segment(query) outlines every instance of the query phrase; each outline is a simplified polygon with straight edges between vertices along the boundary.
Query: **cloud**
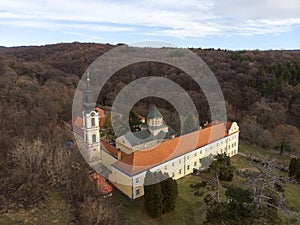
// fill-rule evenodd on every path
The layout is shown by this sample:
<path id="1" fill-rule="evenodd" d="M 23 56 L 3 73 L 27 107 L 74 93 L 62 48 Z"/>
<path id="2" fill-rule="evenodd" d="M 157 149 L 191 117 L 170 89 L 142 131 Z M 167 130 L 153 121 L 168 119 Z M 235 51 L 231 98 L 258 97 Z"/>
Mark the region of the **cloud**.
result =
<path id="1" fill-rule="evenodd" d="M 237 19 L 254 19 L 258 20 L 263 19 L 276 19 L 299 18 L 300 4 L 299 0 L 286 0 L 284 1 L 264 0 L 215 0 L 216 2 L 214 10 L 219 16 L 225 15 L 229 15 Z"/>
<path id="2" fill-rule="evenodd" d="M 0 6 L 1 10 L 0 15 L 2 25 L 6 24 L 14 26 L 35 27 L 64 30 L 65 29 L 87 30 L 97 32 L 128 32 L 133 34 L 155 36 L 168 36 L 182 38 L 229 35 L 239 35 L 248 36 L 264 34 L 277 34 L 291 30 L 296 25 L 300 25 L 300 2 L 296 0 L 277 1 L 271 0 L 204 0 L 200 1 L 194 0 L 187 1 L 173 0 L 152 0 L 140 1 L 134 0 L 130 1 L 86 0 L 61 1 L 55 0 L 33 0 L 29 1 L 17 0 L 12 0 L 8 1 L 0 0 Z"/>

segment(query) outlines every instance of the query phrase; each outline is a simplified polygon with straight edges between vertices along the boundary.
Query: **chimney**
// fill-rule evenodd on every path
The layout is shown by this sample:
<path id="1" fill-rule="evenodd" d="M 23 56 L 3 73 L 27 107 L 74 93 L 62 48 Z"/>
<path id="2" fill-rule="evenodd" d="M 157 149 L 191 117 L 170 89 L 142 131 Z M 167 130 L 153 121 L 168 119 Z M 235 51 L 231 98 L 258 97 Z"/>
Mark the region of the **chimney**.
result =
<path id="1" fill-rule="evenodd" d="M 121 151 L 119 147 L 117 150 L 117 159 L 120 160 L 121 160 L 122 156 L 121 158 Z"/>

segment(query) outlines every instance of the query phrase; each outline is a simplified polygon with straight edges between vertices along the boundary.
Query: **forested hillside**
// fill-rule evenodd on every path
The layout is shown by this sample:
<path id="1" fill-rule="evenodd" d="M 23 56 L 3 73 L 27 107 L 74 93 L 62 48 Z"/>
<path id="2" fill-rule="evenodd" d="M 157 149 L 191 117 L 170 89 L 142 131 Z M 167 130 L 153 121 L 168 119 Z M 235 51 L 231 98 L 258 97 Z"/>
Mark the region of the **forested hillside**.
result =
<path id="1" fill-rule="evenodd" d="M 80 173 L 73 164 L 79 160 L 79 155 L 61 155 L 61 149 L 65 149 L 66 136 L 62 127 L 62 120 L 71 119 L 72 100 L 78 82 L 81 76 L 87 68 L 97 57 L 115 47 L 108 44 L 89 44 L 74 43 L 70 44 L 59 44 L 36 47 L 30 47 L 0 48 L 0 115 L 1 187 L 0 200 L 9 202 L 13 205 L 0 206 L 1 211 L 16 207 L 15 200 L 24 197 L 22 205 L 31 204 L 33 200 L 28 193 L 43 180 L 51 187 L 74 187 L 66 196 L 70 200 L 81 203 L 74 207 L 82 213 L 77 213 L 77 218 L 72 217 L 70 221 L 77 221 L 84 220 L 88 213 L 87 207 L 96 207 L 88 194 L 83 196 L 84 190 L 90 190 L 84 184 L 84 178 L 79 181 L 73 178 Z M 241 139 L 245 141 L 282 154 L 287 153 L 300 155 L 300 51 L 234 51 L 207 49 L 191 49 L 204 60 L 215 74 L 223 91 L 227 107 L 228 118 L 239 123 L 241 131 Z M 209 120 L 209 109 L 205 98 L 198 86 L 181 71 L 168 65 L 147 62 L 129 66 L 117 72 L 107 83 L 98 98 L 98 104 L 110 106 L 118 92 L 127 84 L 133 80 L 145 76 L 163 76 L 176 82 L 188 92 L 196 104 L 199 114 L 199 119 L 201 123 Z M 149 102 L 155 102 L 165 116 L 167 123 L 178 130 L 178 125 L 174 119 L 176 113 L 171 110 L 170 104 L 161 100 L 148 98 L 136 105 L 135 111 L 143 115 L 147 113 Z M 48 163 L 33 168 L 30 160 L 21 157 L 34 146 L 45 150 L 35 160 Z M 49 162 L 58 159 L 62 160 L 55 169 L 66 173 L 50 174 L 53 168 Z M 47 190 L 40 186 L 40 198 L 45 198 Z M 14 199 L 8 194 L 7 189 L 15 193 Z M 38 177 L 31 176 L 33 171 Z M 74 191 L 75 187 L 80 187 L 78 191 Z M 63 168 L 70 168 L 69 172 Z M 40 199 L 36 200 L 37 205 Z"/>

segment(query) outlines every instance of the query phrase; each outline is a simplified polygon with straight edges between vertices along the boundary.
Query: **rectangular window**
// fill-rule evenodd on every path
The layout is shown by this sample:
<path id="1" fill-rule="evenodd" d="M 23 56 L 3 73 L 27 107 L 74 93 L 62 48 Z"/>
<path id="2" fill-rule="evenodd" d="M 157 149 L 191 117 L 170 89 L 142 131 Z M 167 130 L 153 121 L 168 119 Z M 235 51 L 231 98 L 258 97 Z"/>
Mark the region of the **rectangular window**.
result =
<path id="1" fill-rule="evenodd" d="M 173 179 L 175 177 L 175 173 L 173 171 L 172 175 Z"/>
<path id="2" fill-rule="evenodd" d="M 195 151 L 194 156 L 197 156 L 197 152 L 196 153 Z"/>
<path id="3" fill-rule="evenodd" d="M 190 168 L 190 165 L 187 165 L 187 170 L 191 169 Z"/>
<path id="4" fill-rule="evenodd" d="M 165 165 L 164 169 L 167 170 L 167 165 Z"/>
<path id="5" fill-rule="evenodd" d="M 139 177 L 137 177 L 136 179 L 136 183 L 137 185 L 140 181 Z"/>
<path id="6" fill-rule="evenodd" d="M 197 162 L 194 162 L 194 166 L 196 167 L 197 166 Z"/>
<path id="7" fill-rule="evenodd" d="M 140 189 L 136 189 L 136 196 L 140 195 Z"/>
<path id="8" fill-rule="evenodd" d="M 187 160 L 189 160 L 189 155 L 187 155 Z"/>
<path id="9" fill-rule="evenodd" d="M 181 174 L 182 170 L 183 169 L 179 169 L 179 172 L 177 173 Z"/>
<path id="10" fill-rule="evenodd" d="M 181 159 L 179 159 L 179 164 L 181 164 Z"/>
<path id="11" fill-rule="evenodd" d="M 200 150 L 200 154 L 202 154 L 202 150 Z"/>
<path id="12" fill-rule="evenodd" d="M 176 166 L 175 165 L 174 161 L 173 163 L 172 161 L 172 167 Z"/>

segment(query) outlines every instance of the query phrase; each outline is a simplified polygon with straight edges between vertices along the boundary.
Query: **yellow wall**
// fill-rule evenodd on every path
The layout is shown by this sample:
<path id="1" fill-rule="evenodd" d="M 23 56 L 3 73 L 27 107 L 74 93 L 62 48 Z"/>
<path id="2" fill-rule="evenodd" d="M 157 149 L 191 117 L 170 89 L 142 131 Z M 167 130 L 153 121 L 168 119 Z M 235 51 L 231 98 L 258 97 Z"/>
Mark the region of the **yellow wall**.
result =
<path id="1" fill-rule="evenodd" d="M 115 186 L 121 191 L 125 194 L 130 198 L 132 198 L 132 178 L 118 170 L 112 167 L 112 172 L 113 173 L 109 174 L 109 179 L 111 183 Z"/>
<path id="2" fill-rule="evenodd" d="M 208 145 L 195 150 L 186 154 L 164 163 L 150 169 L 152 172 L 159 171 L 163 173 L 168 173 L 171 178 L 174 172 L 174 178 L 176 180 L 193 172 L 193 168 L 199 169 L 201 165 L 199 160 L 207 156 L 211 153 L 215 154 L 220 153 L 227 153 L 230 157 L 238 153 L 238 147 L 239 131 Z M 146 173 L 145 171 L 139 174 L 135 175 L 131 177 L 112 167 L 112 173 L 109 178 L 113 184 L 129 197 L 134 199 L 144 195 L 144 191 L 143 187 L 144 179 Z M 139 182 L 137 184 L 136 180 L 137 176 L 139 178 Z M 139 195 L 136 195 L 136 192 L 139 188 Z M 178 173 L 181 168 L 181 174 Z M 180 164 L 179 159 L 182 159 Z M 187 168 L 189 165 L 189 171 Z"/>
<path id="3" fill-rule="evenodd" d="M 102 164 L 106 167 L 111 171 L 112 171 L 112 169 L 111 165 L 117 161 L 118 160 L 104 150 L 101 150 L 102 156 Z"/>

